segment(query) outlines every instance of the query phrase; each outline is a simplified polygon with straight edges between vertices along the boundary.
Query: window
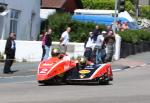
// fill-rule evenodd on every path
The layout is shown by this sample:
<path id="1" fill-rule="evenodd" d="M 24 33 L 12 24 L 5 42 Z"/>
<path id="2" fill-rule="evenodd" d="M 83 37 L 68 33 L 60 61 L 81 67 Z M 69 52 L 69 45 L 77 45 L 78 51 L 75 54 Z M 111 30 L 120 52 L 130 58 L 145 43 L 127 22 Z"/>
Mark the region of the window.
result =
<path id="1" fill-rule="evenodd" d="M 15 32 L 17 35 L 17 26 L 19 18 L 19 13 L 21 13 L 17 10 L 11 10 L 10 23 L 10 32 Z"/>

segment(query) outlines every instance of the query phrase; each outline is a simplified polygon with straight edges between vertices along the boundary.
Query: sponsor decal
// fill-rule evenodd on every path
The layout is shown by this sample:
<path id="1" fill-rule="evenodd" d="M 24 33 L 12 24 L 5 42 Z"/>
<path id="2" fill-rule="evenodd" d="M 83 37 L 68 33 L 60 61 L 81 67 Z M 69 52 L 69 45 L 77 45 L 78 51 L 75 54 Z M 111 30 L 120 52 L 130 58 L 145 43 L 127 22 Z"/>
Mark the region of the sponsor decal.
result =
<path id="1" fill-rule="evenodd" d="M 43 68 L 40 72 L 41 74 L 45 74 L 48 70 L 47 68 Z"/>
<path id="2" fill-rule="evenodd" d="M 91 67 L 87 67 L 84 69 L 96 69 L 92 67 Z"/>
<path id="3" fill-rule="evenodd" d="M 54 63 L 48 64 L 49 63 L 44 63 L 43 66 L 52 66 L 53 64 Z"/>
<path id="4" fill-rule="evenodd" d="M 80 70 L 79 73 L 82 74 L 87 74 L 91 72 L 90 70 Z"/>
<path id="5" fill-rule="evenodd" d="M 84 73 L 83 75 L 82 73 L 80 76 L 81 79 L 85 77 Z"/>

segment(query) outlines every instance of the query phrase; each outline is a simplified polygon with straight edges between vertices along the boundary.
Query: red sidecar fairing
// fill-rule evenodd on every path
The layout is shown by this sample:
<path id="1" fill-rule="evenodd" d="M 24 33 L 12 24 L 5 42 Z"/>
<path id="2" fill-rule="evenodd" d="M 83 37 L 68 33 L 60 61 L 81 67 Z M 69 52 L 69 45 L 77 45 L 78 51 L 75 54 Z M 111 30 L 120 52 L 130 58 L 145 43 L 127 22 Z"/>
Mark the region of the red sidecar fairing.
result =
<path id="1" fill-rule="evenodd" d="M 75 62 L 70 60 L 71 59 L 65 59 L 67 58 L 63 59 L 60 59 L 56 57 L 53 57 L 47 60 L 45 60 L 41 62 L 40 63 L 38 68 L 37 77 L 38 82 L 43 83 L 45 83 L 43 82 L 51 79 L 58 75 L 59 75 L 67 71 L 76 66 L 76 63 Z"/>
<path id="2" fill-rule="evenodd" d="M 79 70 L 75 70 L 73 69 L 69 70 L 68 74 L 66 78 L 66 81 L 69 83 L 88 83 L 92 82 L 101 83 L 110 83 L 108 82 L 113 80 L 113 78 L 112 69 L 110 64 L 96 64 L 98 65 L 93 65 L 87 66 L 83 69 Z"/>
<path id="3" fill-rule="evenodd" d="M 113 78 L 112 69 L 110 64 L 98 64 L 86 66 L 85 68 L 81 69 L 76 67 L 76 62 L 72 60 L 68 59 L 68 57 L 64 57 L 63 59 L 55 58 L 57 57 L 53 57 L 49 59 L 41 62 L 39 65 L 37 75 L 37 79 L 39 83 L 42 83 L 47 84 L 55 82 L 56 84 L 58 80 L 66 80 L 64 81 L 67 83 L 87 83 L 91 82 L 104 83 L 110 83 L 108 82 L 113 80 Z M 65 72 L 65 76 L 64 76 L 60 74 L 64 74 Z M 60 82 L 62 81 L 58 81 Z M 61 79 L 60 78 L 61 76 Z"/>

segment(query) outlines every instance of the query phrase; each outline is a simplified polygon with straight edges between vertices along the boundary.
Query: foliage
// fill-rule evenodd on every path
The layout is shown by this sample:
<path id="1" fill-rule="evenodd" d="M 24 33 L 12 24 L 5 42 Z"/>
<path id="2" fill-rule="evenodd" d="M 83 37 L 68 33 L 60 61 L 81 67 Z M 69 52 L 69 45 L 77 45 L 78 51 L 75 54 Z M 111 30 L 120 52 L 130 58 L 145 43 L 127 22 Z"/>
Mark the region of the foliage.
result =
<path id="1" fill-rule="evenodd" d="M 110 10 L 114 10 L 115 4 L 115 0 L 82 0 L 84 8 L 91 9 L 97 9 Z M 127 0 L 126 3 L 125 7 L 127 11 L 133 11 L 134 7 L 133 9 L 133 5 L 131 1 L 129 0 Z"/>
<path id="2" fill-rule="evenodd" d="M 110 9 L 110 10 L 114 9 L 115 1 L 113 0 L 82 0 L 84 8 L 91 9 Z"/>
<path id="3" fill-rule="evenodd" d="M 128 30 L 126 31 L 119 31 L 118 33 L 122 38 L 122 40 L 128 43 L 133 43 L 133 44 L 137 43 L 142 40 L 145 41 L 150 41 L 150 32 L 149 32 L 145 30 Z"/>
<path id="4" fill-rule="evenodd" d="M 140 9 L 140 16 L 142 17 L 146 17 L 144 18 L 150 19 L 150 6 L 148 5 L 146 6 L 141 6 Z"/>
<path id="5" fill-rule="evenodd" d="M 128 0 L 134 5 L 135 4 L 135 0 Z"/>
<path id="6" fill-rule="evenodd" d="M 71 26 L 69 25 L 71 20 L 70 14 L 64 13 L 56 13 L 56 14 L 49 16 L 48 21 L 48 27 L 52 28 L 53 32 L 53 40 L 55 40 L 55 41 L 59 39 L 61 35 L 61 32 L 63 32 L 67 26 Z"/>
<path id="7" fill-rule="evenodd" d="M 4 62 L 4 54 L 0 52 L 0 62 Z"/>
<path id="8" fill-rule="evenodd" d="M 73 42 L 84 42 L 88 35 L 90 31 L 92 31 L 95 27 L 96 24 L 90 23 L 85 23 L 77 21 L 75 21 L 71 20 L 71 15 L 69 14 L 64 13 L 64 14 L 57 13 L 53 15 L 48 18 L 48 26 L 52 28 L 53 32 L 53 41 L 59 41 L 59 39 L 61 35 L 62 32 L 65 31 L 66 27 L 69 26 L 73 29 L 71 30 L 70 34 L 70 41 Z M 105 29 L 105 26 L 101 25 L 100 24 L 100 29 L 103 30 Z"/>

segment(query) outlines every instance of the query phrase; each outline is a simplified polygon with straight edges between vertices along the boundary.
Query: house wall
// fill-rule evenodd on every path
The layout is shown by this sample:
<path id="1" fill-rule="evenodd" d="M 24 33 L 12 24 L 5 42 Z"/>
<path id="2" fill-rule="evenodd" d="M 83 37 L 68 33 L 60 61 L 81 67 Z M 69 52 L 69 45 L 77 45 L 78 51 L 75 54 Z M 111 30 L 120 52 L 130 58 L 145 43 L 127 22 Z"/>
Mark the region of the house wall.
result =
<path id="1" fill-rule="evenodd" d="M 139 4 L 142 5 L 150 5 L 150 0 L 139 0 Z"/>
<path id="2" fill-rule="evenodd" d="M 2 30 L 3 26 L 3 18 L 4 17 L 0 16 L 0 38 L 2 34 L 2 32 L 3 28 Z"/>
<path id="3" fill-rule="evenodd" d="M 20 13 L 18 22 L 17 33 L 17 40 L 36 40 L 38 33 L 39 35 L 40 27 L 40 0 L 0 0 L 1 3 L 4 3 L 8 4 L 8 8 L 9 10 L 16 9 L 14 10 L 19 10 Z M 6 23 L 5 28 L 4 39 L 6 39 L 7 38 L 10 31 L 10 11 L 8 14 L 7 20 L 5 16 L 5 25 Z M 31 25 L 32 22 L 32 27 Z"/>

